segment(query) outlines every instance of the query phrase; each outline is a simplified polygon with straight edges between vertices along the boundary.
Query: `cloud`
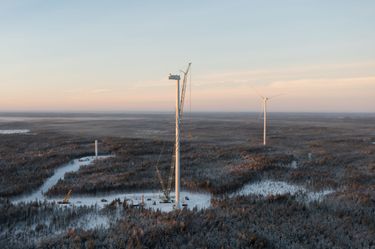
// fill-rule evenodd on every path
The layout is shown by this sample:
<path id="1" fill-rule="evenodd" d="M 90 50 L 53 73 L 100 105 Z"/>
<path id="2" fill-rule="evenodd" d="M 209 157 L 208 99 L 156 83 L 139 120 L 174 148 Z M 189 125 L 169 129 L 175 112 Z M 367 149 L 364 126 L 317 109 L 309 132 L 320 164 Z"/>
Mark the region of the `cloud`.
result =
<path id="1" fill-rule="evenodd" d="M 194 77 L 194 85 L 200 87 L 210 87 L 214 86 L 231 88 L 249 85 L 263 87 L 270 86 L 276 82 L 306 79 L 310 80 L 319 79 L 326 79 L 349 78 L 364 77 L 364 75 L 375 75 L 375 62 L 364 62 L 360 63 L 336 64 L 299 66 L 284 68 L 274 68 L 266 69 L 233 71 L 221 72 L 198 75 Z"/>
<path id="2" fill-rule="evenodd" d="M 247 70 L 205 73 L 198 73 L 192 75 L 192 98 L 193 110 L 238 111 L 252 111 L 259 109 L 259 98 L 256 91 L 263 95 L 270 96 L 280 94 L 286 94 L 272 101 L 271 111 L 375 111 L 375 62 L 336 65 L 317 65 L 288 68 L 283 68 L 255 70 Z M 38 88 L 32 87 L 23 91 L 7 87 L 7 91 L 0 92 L 0 103 L 3 108 L 30 108 L 43 106 L 67 108 L 73 109 L 77 107 L 117 109 L 121 108 L 128 109 L 150 109 L 173 110 L 175 103 L 175 82 L 168 80 L 167 75 L 161 79 L 127 82 L 105 83 L 98 83 L 94 85 L 76 84 L 71 83 L 62 85 L 56 90 L 51 83 Z"/>
<path id="3" fill-rule="evenodd" d="M 68 89 L 61 91 L 65 94 L 77 94 L 82 92 L 82 89 L 80 88 L 76 88 L 78 89 Z"/>
<path id="4" fill-rule="evenodd" d="M 98 88 L 100 89 L 95 89 L 91 90 L 91 93 L 97 94 L 106 93 L 112 92 L 112 89 L 102 88 Z"/>

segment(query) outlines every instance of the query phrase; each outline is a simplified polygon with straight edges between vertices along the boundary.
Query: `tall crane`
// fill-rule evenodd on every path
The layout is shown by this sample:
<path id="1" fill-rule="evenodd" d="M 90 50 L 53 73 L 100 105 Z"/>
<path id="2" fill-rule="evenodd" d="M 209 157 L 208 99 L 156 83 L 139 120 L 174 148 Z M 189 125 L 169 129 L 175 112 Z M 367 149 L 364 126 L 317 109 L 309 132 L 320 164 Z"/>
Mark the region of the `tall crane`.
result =
<path id="1" fill-rule="evenodd" d="M 177 81 L 176 94 L 176 131 L 175 152 L 172 160 L 169 177 L 168 178 L 168 183 L 166 187 L 162 177 L 157 165 L 160 161 L 160 157 L 164 149 L 163 148 L 158 161 L 156 165 L 157 175 L 159 179 L 164 195 L 163 200 L 165 202 L 170 202 L 170 194 L 172 186 L 173 176 L 173 172 L 175 171 L 176 208 L 180 208 L 180 128 L 181 120 L 183 115 L 184 105 L 188 80 L 188 75 L 191 67 L 191 63 L 189 63 L 186 71 L 181 71 L 184 75 L 182 83 L 181 92 L 180 89 L 180 79 L 181 79 L 180 75 L 170 75 L 168 79 Z"/>
<path id="2" fill-rule="evenodd" d="M 190 70 L 191 65 L 192 63 L 190 62 L 187 67 L 186 71 L 181 71 L 184 75 L 183 81 L 181 94 L 180 107 L 179 113 L 180 115 L 181 120 L 183 116 L 184 104 L 186 94 L 187 84 L 188 74 Z"/>

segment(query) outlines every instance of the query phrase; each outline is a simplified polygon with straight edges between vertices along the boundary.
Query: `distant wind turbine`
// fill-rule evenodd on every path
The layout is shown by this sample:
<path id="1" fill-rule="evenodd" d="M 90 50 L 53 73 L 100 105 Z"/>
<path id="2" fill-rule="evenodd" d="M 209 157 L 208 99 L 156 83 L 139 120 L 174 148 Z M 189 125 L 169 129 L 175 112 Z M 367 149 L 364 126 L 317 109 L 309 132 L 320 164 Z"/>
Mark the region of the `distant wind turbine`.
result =
<path id="1" fill-rule="evenodd" d="M 263 103 L 263 119 L 264 123 L 263 136 L 263 145 L 266 146 L 266 141 L 267 125 L 267 103 L 269 99 L 268 97 L 263 97 L 262 95 Z"/>
<path id="2" fill-rule="evenodd" d="M 263 105 L 263 139 L 263 145 L 266 146 L 267 144 L 267 102 L 272 99 L 281 95 L 284 95 L 282 94 L 275 95 L 271 97 L 267 97 L 260 94 L 254 89 L 260 97 L 262 99 Z"/>

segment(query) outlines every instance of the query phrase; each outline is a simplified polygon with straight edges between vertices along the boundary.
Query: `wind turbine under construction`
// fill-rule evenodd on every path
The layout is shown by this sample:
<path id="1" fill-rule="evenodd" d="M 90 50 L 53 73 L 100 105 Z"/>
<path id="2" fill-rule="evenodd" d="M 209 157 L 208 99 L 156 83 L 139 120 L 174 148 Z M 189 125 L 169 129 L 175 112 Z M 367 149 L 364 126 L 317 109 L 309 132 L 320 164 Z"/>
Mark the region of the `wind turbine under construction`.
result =
<path id="1" fill-rule="evenodd" d="M 176 109 L 175 107 L 176 113 L 176 122 L 175 120 L 176 125 L 175 146 L 175 208 L 177 209 L 181 208 L 180 197 L 180 129 L 181 119 L 183 115 L 185 95 L 186 94 L 187 76 L 191 67 L 191 63 L 189 63 L 186 71 L 181 71 L 184 75 L 182 89 L 180 92 L 180 79 L 181 79 L 180 75 L 175 75 L 169 74 L 169 80 L 176 80 Z M 169 194 L 170 193 L 166 194 L 166 198 L 169 199 Z"/>

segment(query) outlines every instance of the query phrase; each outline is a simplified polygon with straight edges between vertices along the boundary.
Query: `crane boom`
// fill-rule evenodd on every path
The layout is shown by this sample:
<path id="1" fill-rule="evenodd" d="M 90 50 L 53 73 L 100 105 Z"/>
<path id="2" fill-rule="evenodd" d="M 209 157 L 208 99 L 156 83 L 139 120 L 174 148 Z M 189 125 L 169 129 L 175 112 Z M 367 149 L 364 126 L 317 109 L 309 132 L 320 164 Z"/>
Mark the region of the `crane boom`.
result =
<path id="1" fill-rule="evenodd" d="M 172 155 L 172 159 L 167 185 L 166 184 L 161 175 L 158 165 L 160 161 L 161 156 L 164 150 L 164 145 L 163 147 L 156 165 L 156 173 L 162 188 L 162 192 L 164 193 L 163 202 L 170 202 L 170 194 L 172 187 L 173 175 L 175 168 L 179 170 L 179 167 L 176 167 L 176 165 L 179 165 L 179 159 L 177 159 L 177 154 L 179 158 L 179 154 L 179 142 L 180 137 L 179 132 L 179 128 L 176 128 L 176 140 L 174 154 Z M 180 75 L 169 75 L 169 79 L 178 81 L 177 93 L 176 114 L 176 127 L 179 127 L 183 114 L 185 97 L 186 93 L 188 77 L 192 63 L 189 63 L 186 71 L 181 71 L 184 75 L 181 93 L 179 89 L 180 79 Z M 179 189 L 176 192 L 176 202 L 178 202 L 178 197 Z M 176 172 L 176 178 L 179 182 L 179 178 Z M 179 186 L 179 183 L 176 183 L 176 186 Z"/>
<path id="2" fill-rule="evenodd" d="M 193 63 L 189 63 L 187 68 L 185 72 L 183 71 L 182 71 L 184 74 L 182 89 L 180 103 L 180 109 L 179 111 L 181 119 L 183 115 L 184 104 L 186 92 L 187 84 L 188 74 L 190 70 L 191 64 Z"/>

